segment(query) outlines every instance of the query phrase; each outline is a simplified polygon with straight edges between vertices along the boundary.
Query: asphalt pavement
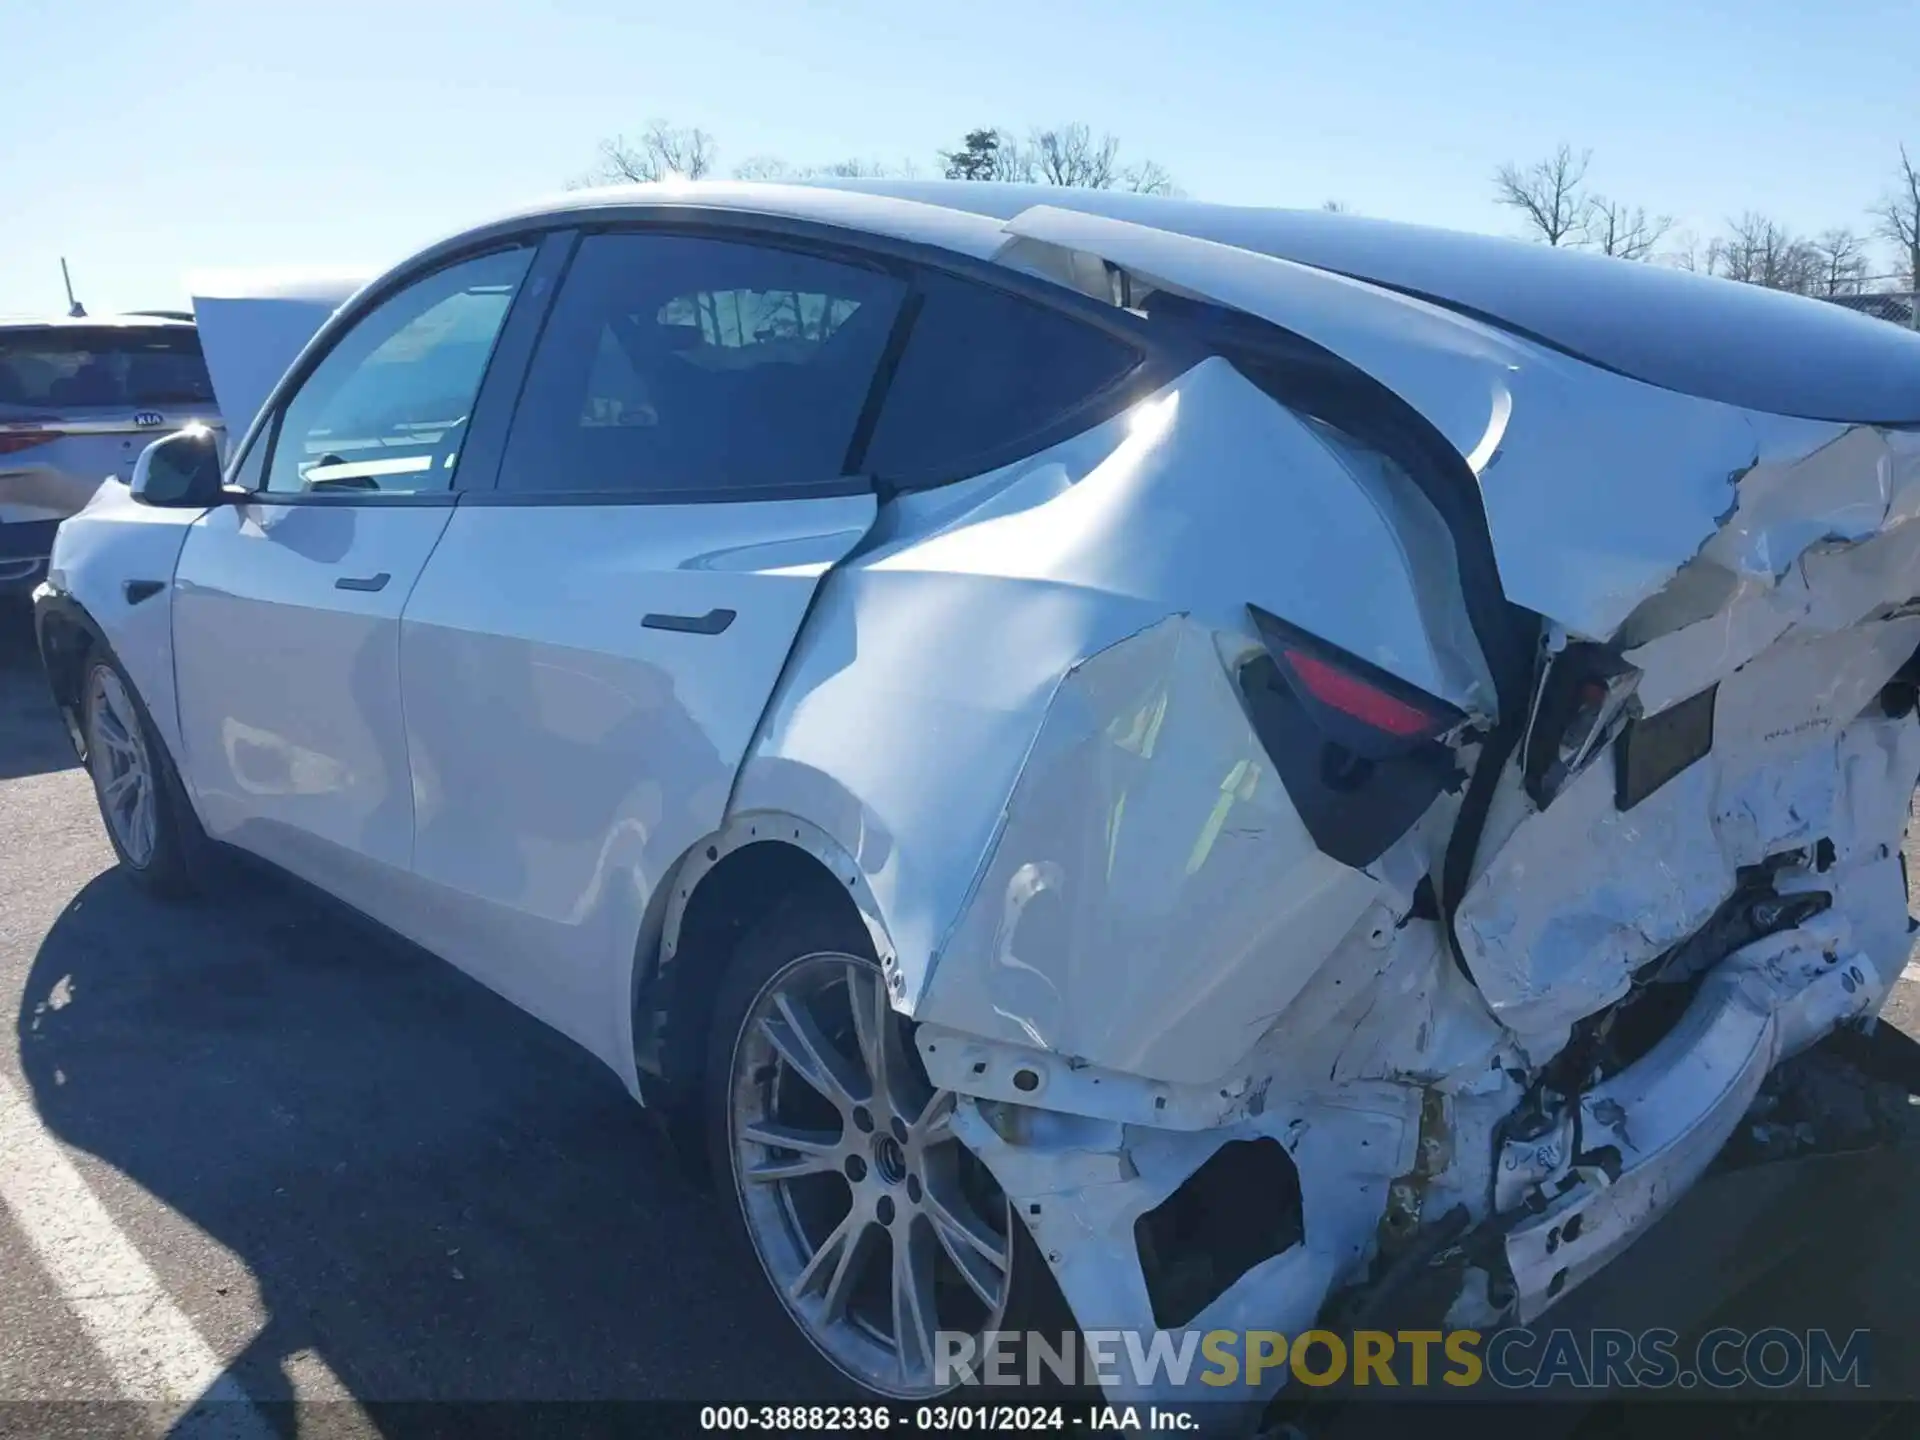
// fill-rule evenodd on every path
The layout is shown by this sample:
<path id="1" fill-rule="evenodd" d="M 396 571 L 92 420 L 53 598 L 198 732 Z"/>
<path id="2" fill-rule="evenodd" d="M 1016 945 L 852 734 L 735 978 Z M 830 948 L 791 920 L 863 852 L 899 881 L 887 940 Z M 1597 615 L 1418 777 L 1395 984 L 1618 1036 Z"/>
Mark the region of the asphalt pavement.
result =
<path id="1" fill-rule="evenodd" d="M 241 1402 L 216 1411 L 272 1416 L 284 1401 L 323 1402 L 329 1433 L 379 1433 L 382 1401 L 781 1399 L 812 1390 L 815 1359 L 775 1309 L 751 1263 L 722 1232 L 715 1200 L 681 1177 L 643 1115 L 598 1062 L 443 963 L 365 928 L 290 884 L 238 870 L 215 900 L 174 907 L 151 901 L 117 873 L 89 791 L 46 697 L 21 607 L 0 604 L 0 997 L 10 1038 L 0 1054 L 0 1429 L 92 1435 L 191 1431 L 194 1395 Z M 1910 1032 L 1920 1014 L 1920 987 L 1903 980 L 1890 1011 Z"/>
<path id="2" fill-rule="evenodd" d="M 90 794 L 46 695 L 21 611 L 0 609 L 0 992 L 9 1040 L 0 1046 L 0 1314 L 0 1430 L 18 1402 L 138 1400 L 149 1410 L 35 1410 L 31 1427 L 146 1434 L 175 1422 L 181 1385 L 259 1402 L 330 1401 L 334 1427 L 351 1431 L 359 1402 L 790 1398 L 807 1386 L 815 1359 L 773 1306 L 753 1265 L 722 1232 L 714 1202 L 680 1175 L 643 1114 L 599 1062 L 446 965 L 336 913 L 295 886 L 240 869 L 215 901 L 173 907 L 148 899 L 117 872 Z"/>

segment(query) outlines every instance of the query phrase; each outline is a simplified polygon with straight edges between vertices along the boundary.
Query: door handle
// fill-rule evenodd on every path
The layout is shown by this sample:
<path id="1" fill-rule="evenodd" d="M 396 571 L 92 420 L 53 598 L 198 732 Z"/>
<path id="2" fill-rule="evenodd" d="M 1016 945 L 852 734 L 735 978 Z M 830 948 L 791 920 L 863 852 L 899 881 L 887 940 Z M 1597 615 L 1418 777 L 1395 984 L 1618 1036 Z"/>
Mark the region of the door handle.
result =
<path id="1" fill-rule="evenodd" d="M 695 616 L 661 613 L 647 613 L 642 620 L 642 627 L 704 635 L 717 635 L 725 631 L 735 619 L 736 613 L 733 609 L 713 608 L 703 616 Z"/>
<path id="2" fill-rule="evenodd" d="M 370 577 L 341 577 L 336 579 L 334 583 L 336 589 L 347 591 L 366 592 L 377 592 L 383 589 L 391 577 L 387 572 L 380 572 Z"/>

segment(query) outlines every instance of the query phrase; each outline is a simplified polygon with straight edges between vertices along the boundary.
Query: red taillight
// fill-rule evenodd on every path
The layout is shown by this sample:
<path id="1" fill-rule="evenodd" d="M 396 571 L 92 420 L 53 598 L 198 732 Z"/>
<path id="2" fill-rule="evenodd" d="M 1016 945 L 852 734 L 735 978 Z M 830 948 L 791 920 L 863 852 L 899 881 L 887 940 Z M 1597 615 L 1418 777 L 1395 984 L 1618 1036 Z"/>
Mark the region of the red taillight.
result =
<path id="1" fill-rule="evenodd" d="M 15 453 L 62 438 L 62 432 L 55 430 L 35 429 L 31 430 L 0 430 L 0 455 Z"/>
<path id="2" fill-rule="evenodd" d="M 1352 673 L 1296 648 L 1281 648 L 1279 656 L 1298 681 L 1317 701 L 1374 729 L 1403 739 L 1426 738 L 1445 728 L 1448 716 L 1415 707 Z"/>
<path id="3" fill-rule="evenodd" d="M 1248 609 L 1282 681 L 1303 707 L 1322 736 L 1354 754 L 1374 759 L 1407 754 L 1464 722 L 1466 717 L 1451 705 L 1339 647 L 1251 605 Z"/>

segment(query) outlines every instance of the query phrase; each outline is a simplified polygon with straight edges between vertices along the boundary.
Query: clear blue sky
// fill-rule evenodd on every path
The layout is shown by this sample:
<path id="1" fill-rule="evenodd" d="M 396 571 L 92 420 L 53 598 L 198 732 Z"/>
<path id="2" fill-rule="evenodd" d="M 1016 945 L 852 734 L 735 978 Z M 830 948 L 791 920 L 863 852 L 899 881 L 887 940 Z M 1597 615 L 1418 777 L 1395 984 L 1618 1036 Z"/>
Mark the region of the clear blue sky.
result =
<path id="1" fill-rule="evenodd" d="M 0 313 L 59 309 L 61 253 L 93 311 L 181 303 L 188 271 L 231 266 L 383 266 L 430 239 L 557 188 L 592 166 L 598 139 L 659 116 L 712 131 L 728 164 L 760 152 L 816 163 L 857 155 L 934 167 L 936 151 L 979 123 L 1024 128 L 1078 119 L 1120 135 L 1127 153 L 1159 160 L 1196 199 L 1309 207 L 1336 196 L 1363 213 L 1471 229 L 1513 231 L 1512 219 L 1491 204 L 1489 176 L 1498 161 L 1531 159 L 1563 139 L 1594 152 L 1592 183 L 1707 236 L 1732 211 L 1760 208 L 1798 230 L 1869 223 L 1863 212 L 1888 182 L 1900 141 L 1920 150 L 1920 0 L 1616 0 L 1593 6 L 1498 0 L 1404 0 L 1312 5 L 1266 0 L 703 0 L 500 4 L 490 0 L 339 0 L 321 7 L 287 0 L 0 0 L 0 40 L 12 137 L 0 155 Z"/>

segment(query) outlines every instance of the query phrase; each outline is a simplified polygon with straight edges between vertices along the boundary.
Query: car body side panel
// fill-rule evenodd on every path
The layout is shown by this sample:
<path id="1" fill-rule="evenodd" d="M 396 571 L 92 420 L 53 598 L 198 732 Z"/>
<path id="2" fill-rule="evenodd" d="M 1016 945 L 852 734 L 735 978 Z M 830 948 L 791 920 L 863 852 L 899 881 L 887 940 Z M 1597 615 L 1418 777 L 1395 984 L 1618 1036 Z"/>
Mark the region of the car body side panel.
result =
<path id="1" fill-rule="evenodd" d="M 631 973 L 648 904 L 683 855 L 722 825 L 734 777 L 806 616 L 819 578 L 866 535 L 876 508 L 873 496 L 679 505 L 461 506 L 404 613 L 401 644 L 406 726 L 417 821 L 412 864 L 414 893 L 399 928 L 586 1046 L 632 1080 Z M 714 634 L 648 627 L 648 615 L 702 617 L 732 611 L 734 617 Z"/>
<path id="2" fill-rule="evenodd" d="M 253 851 L 386 922 L 391 916 L 381 879 L 406 873 L 414 820 L 400 710 L 399 613 L 452 513 L 447 505 L 321 505 L 249 503 L 218 507 L 193 524 L 175 578 L 174 629 L 182 740 L 181 770 L 210 835 Z M 342 589 L 338 580 L 363 581 L 384 575 L 378 586 Z"/>
<path id="3" fill-rule="evenodd" d="M 1018 465 L 891 505 L 892 527 L 830 576 L 735 791 L 736 810 L 786 810 L 819 820 L 863 869 L 896 945 L 895 1002 L 919 1017 L 1026 1044 L 1066 1045 L 1084 1059 L 1188 1078 L 1226 1066 L 1251 1014 L 1279 1006 L 1388 882 L 1335 863 L 1307 842 L 1297 814 L 1260 753 L 1227 671 L 1259 645 L 1244 608 L 1252 602 L 1470 710 L 1488 690 L 1479 656 L 1447 651 L 1466 627 L 1422 617 L 1406 537 L 1428 532 L 1395 523 L 1395 499 L 1223 360 L 1208 360 L 1116 420 Z M 1174 993 L 1188 997 L 1179 1024 L 1149 1012 Z M 1281 962 L 1273 907 L 1299 950 Z"/>
<path id="4" fill-rule="evenodd" d="M 103 485 L 84 509 L 61 526 L 56 535 L 48 581 L 52 588 L 71 597 L 98 625 L 133 682 L 171 754 L 177 758 L 182 754 L 175 684 L 171 581 L 191 526 L 203 511 L 159 508 L 137 504 L 123 486 Z M 129 600 L 125 582 L 136 579 L 159 580 L 168 588 L 135 604 Z"/>

